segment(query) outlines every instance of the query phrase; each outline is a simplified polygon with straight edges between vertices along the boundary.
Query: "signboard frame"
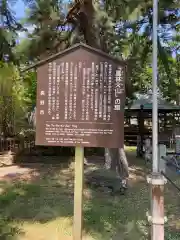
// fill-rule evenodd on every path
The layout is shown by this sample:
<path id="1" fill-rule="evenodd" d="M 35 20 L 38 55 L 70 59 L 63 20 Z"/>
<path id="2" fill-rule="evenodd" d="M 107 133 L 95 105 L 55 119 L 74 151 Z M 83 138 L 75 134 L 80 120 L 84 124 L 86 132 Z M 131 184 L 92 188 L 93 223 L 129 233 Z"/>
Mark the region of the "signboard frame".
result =
<path id="1" fill-rule="evenodd" d="M 99 147 L 116 148 L 123 147 L 124 143 L 124 115 L 125 93 L 126 66 L 125 62 L 119 61 L 103 52 L 83 44 L 78 44 L 41 62 L 37 66 L 37 74 L 38 78 L 37 91 L 37 98 L 36 145 L 53 146 L 68 146 Z M 75 94 L 73 91 L 76 89 Z M 51 100 L 51 106 L 49 103 Z"/>

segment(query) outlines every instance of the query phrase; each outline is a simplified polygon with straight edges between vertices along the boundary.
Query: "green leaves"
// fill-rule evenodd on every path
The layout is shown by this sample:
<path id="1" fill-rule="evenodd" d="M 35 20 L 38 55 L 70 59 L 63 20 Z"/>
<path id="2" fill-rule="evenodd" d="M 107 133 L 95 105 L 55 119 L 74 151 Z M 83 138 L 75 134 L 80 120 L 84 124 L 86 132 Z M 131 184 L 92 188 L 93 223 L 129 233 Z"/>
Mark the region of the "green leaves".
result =
<path id="1" fill-rule="evenodd" d="M 18 30 L 19 32 L 22 28 L 21 24 L 17 22 L 15 18 L 11 9 L 11 5 L 12 5 L 17 1 L 9 0 L 1 0 L 0 5 L 0 61 L 4 60 L 9 61 L 15 61 L 15 58 L 14 54 L 13 49 L 16 44 L 16 40 L 18 35 L 17 32 Z"/>
<path id="2" fill-rule="evenodd" d="M 33 31 L 28 33 L 26 38 L 19 45 L 14 48 L 15 43 L 14 40 L 18 24 L 15 20 L 12 13 L 9 9 L 9 5 L 11 1 L 3 0 L 0 6 L 0 14 L 3 14 L 3 20 L 8 29 L 0 29 L 0 45 L 2 50 L 0 54 L 1 59 L 8 58 L 12 62 L 14 55 L 21 65 L 44 58 L 73 44 L 79 41 L 83 41 L 93 46 L 98 46 L 104 51 L 121 59 L 127 60 L 129 64 L 128 71 L 127 95 L 128 97 L 132 97 L 134 91 L 146 91 L 150 86 L 152 75 L 151 62 L 152 64 L 152 0 L 139 0 L 135 1 L 129 0 L 106 0 L 93 2 L 93 9 L 85 11 L 88 15 L 88 19 L 87 23 L 77 18 L 74 23 L 70 23 L 63 27 L 63 23 L 67 12 L 67 8 L 71 7 L 73 1 L 65 4 L 63 0 L 25 0 L 25 3 L 29 8 L 24 25 L 33 26 Z M 177 8 L 178 6 L 177 2 L 169 0 L 163 0 L 159 2 L 159 24 L 160 22 L 158 45 L 159 67 L 159 83 L 163 85 L 162 89 L 165 95 L 169 94 L 169 99 L 174 99 L 174 90 L 177 86 L 177 74 L 173 78 L 172 75 L 171 53 L 178 52 L 179 38 L 177 33 L 173 39 L 171 32 L 172 28 L 175 34 L 179 31 L 177 22 L 178 16 Z M 34 95 L 35 88 L 28 91 L 27 98 L 35 99 Z M 9 18 L 9 22 L 5 21 Z M 81 30 L 85 27 L 85 31 Z"/>
<path id="3" fill-rule="evenodd" d="M 14 66 L 11 64 L 0 62 L 0 95 L 3 96 L 11 96 L 12 94 L 12 89 L 14 80 L 15 70 Z"/>
<path id="4" fill-rule="evenodd" d="M 36 105 L 36 95 L 37 79 L 36 72 L 32 71 L 29 71 L 28 73 L 27 71 L 23 77 L 23 81 L 25 86 L 25 96 L 27 100 L 28 106 L 29 104 L 32 105 Z"/>

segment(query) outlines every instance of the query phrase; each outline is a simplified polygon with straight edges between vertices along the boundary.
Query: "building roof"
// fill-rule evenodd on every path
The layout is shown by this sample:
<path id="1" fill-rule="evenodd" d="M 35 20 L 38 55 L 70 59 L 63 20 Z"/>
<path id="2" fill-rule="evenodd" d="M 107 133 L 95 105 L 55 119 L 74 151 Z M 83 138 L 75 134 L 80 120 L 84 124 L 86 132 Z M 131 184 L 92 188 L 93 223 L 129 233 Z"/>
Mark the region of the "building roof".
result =
<path id="1" fill-rule="evenodd" d="M 152 110 L 152 104 L 153 106 L 152 99 L 152 93 L 148 93 L 146 94 L 139 94 L 137 95 L 137 99 L 135 99 L 130 107 L 125 109 L 134 110 L 140 110 L 142 105 L 143 107 L 143 109 L 146 110 Z M 175 105 L 166 101 L 159 93 L 158 96 L 158 109 L 161 110 L 167 110 L 165 111 L 172 110 L 180 110 L 180 106 Z"/>

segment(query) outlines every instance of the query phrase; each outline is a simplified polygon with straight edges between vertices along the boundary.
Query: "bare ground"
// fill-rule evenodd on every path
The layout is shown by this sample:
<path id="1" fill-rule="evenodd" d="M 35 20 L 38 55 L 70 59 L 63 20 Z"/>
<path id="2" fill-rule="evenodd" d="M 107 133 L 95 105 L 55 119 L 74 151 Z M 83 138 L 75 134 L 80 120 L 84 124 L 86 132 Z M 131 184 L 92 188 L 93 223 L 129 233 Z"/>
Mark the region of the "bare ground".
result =
<path id="1" fill-rule="evenodd" d="M 5 167 L 0 169 L 0 185 L 1 189 L 0 206 L 0 239 L 37 240 L 72 240 L 73 206 L 73 191 L 74 169 L 73 163 L 67 168 L 61 165 L 39 164 L 31 164 L 27 166 L 17 166 Z M 149 187 L 146 182 L 146 176 L 147 170 L 143 160 L 135 158 L 135 150 L 128 147 L 127 152 L 128 160 L 130 164 L 130 169 L 129 188 L 128 193 L 124 196 L 111 196 L 104 192 L 98 191 L 85 186 L 84 193 L 84 240 L 106 240 L 127 239 L 131 240 L 148 239 L 148 232 L 149 228 L 146 219 L 146 212 L 149 208 L 149 198 L 150 196 Z M 168 183 L 165 192 L 165 209 L 169 220 L 166 226 L 166 239 L 180 239 L 180 224 L 179 215 L 180 209 L 178 192 Z M 86 171 L 93 167 L 102 167 L 103 159 L 97 159 L 91 157 L 88 161 L 89 165 L 86 167 Z M 172 174 L 174 180 L 180 187 L 180 176 Z"/>

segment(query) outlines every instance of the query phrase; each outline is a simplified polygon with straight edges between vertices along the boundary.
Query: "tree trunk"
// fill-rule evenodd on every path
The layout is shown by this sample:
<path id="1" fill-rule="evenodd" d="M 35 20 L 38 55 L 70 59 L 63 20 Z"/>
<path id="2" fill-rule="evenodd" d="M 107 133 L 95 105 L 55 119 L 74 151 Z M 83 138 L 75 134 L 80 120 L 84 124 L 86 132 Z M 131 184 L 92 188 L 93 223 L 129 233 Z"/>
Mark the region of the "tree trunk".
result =
<path id="1" fill-rule="evenodd" d="M 128 163 L 124 149 L 125 148 L 121 148 L 117 149 L 113 148 L 109 149 L 110 148 L 106 148 L 105 151 L 105 168 L 116 172 L 121 179 L 124 180 L 124 181 L 126 185 L 126 181 L 129 176 Z"/>
<path id="2" fill-rule="evenodd" d="M 79 25 L 80 29 L 78 29 L 82 32 L 83 31 L 84 38 L 86 43 L 87 44 L 95 48 L 99 48 L 101 49 L 99 38 L 99 34 L 96 28 L 95 30 L 94 28 L 95 10 L 93 5 L 92 0 L 84 0 L 84 5 L 83 3 L 80 12 L 83 13 L 83 17 L 79 19 Z M 124 182 L 126 185 L 126 179 L 127 179 L 129 175 L 127 158 L 125 153 L 124 148 L 116 149 L 110 149 L 106 148 L 105 151 L 105 168 L 108 169 L 114 170 Z"/>
<path id="3" fill-rule="evenodd" d="M 2 115 L 2 131 L 4 138 L 5 138 L 9 137 L 13 135 L 13 114 L 12 97 L 10 96 L 2 96 L 2 109 L 1 107 Z"/>

